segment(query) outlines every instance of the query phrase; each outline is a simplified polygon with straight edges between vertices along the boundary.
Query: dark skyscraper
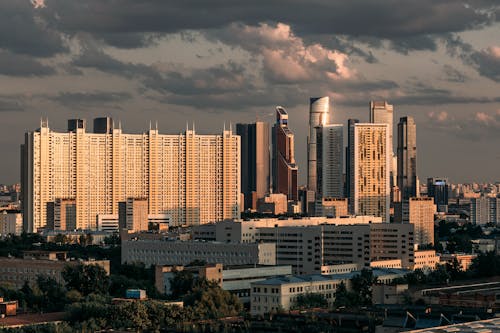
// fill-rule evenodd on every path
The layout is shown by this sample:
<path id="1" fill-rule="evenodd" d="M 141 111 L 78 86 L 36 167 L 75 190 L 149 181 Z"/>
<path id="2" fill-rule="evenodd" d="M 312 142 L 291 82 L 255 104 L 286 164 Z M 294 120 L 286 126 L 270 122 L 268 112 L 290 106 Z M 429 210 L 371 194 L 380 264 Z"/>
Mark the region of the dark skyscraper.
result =
<path id="1" fill-rule="evenodd" d="M 428 178 L 427 182 L 427 186 L 428 196 L 434 198 L 434 203 L 436 204 L 438 212 L 448 212 L 448 198 L 449 186 L 448 179 L 444 178 L 440 178 L 434 177 L 436 178 Z"/>
<path id="2" fill-rule="evenodd" d="M 257 209 L 256 205 L 257 199 L 264 197 L 270 188 L 270 163 L 269 140 L 269 124 L 265 122 L 258 122 L 251 124 L 236 124 L 236 134 L 241 136 L 241 190 L 245 197 L 245 201 L 244 205 L 245 209 Z"/>
<path id="3" fill-rule="evenodd" d="M 416 134 L 416 127 L 414 119 L 411 117 L 401 117 L 398 126 L 398 135 L 397 156 L 398 160 L 397 175 L 397 183 L 401 196 L 401 202 L 407 202 L 412 197 L 417 197 L 417 157 Z"/>
<path id="4" fill-rule="evenodd" d="M 351 157 L 354 148 L 352 147 L 353 143 L 353 128 L 356 123 L 360 123 L 358 119 L 348 119 L 347 128 L 347 138 L 348 144 L 346 148 L 346 154 L 345 158 L 346 162 L 345 167 L 346 172 L 345 181 L 345 187 L 344 196 L 351 199 L 351 172 L 350 168 L 351 164 Z M 353 203 L 349 201 L 349 208 L 352 213 L 353 207 Z"/>
<path id="5" fill-rule="evenodd" d="M 112 118 L 108 117 L 101 117 L 99 118 L 95 118 L 93 124 L 93 131 L 94 133 L 105 134 L 112 134 L 113 128 L 113 122 Z"/>
<path id="6" fill-rule="evenodd" d="M 276 123 L 273 127 L 273 170 L 272 174 L 273 180 L 273 193 L 282 193 L 287 195 L 288 200 L 292 200 L 297 201 L 298 197 L 298 181 L 297 177 L 298 173 L 298 168 L 295 162 L 294 151 L 294 135 L 288 127 L 288 115 L 286 111 L 283 107 L 278 106 L 276 109 L 276 114 L 277 118 Z"/>

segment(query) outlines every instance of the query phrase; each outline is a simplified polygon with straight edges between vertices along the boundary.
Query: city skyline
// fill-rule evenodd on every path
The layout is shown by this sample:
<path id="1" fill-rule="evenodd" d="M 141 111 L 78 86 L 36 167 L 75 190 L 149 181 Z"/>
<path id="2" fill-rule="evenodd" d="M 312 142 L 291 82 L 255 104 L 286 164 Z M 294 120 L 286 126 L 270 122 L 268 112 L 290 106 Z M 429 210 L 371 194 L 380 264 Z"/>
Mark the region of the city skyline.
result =
<path id="1" fill-rule="evenodd" d="M 139 4 L 124 0 L 120 6 L 95 0 L 85 2 L 54 0 L 23 1 L 5 0 L 0 3 L 0 79 L 3 88 L 0 97 L 0 150 L 4 158 L 0 170 L 0 183 L 19 182 L 19 145 L 23 142 L 22 133 L 37 126 L 41 117 L 48 117 L 52 127 L 64 129 L 66 119 L 111 116 L 132 132 L 140 132 L 151 121 L 158 121 L 160 130 L 170 133 L 183 131 L 186 122 L 196 122 L 200 131 L 208 133 L 218 130 L 224 123 L 248 123 L 257 120 L 272 122 L 274 105 L 283 105 L 290 114 L 290 128 L 294 131 L 300 184 L 306 184 L 308 100 L 310 96 L 331 96 L 332 122 L 343 124 L 351 117 L 367 122 L 366 105 L 370 100 L 384 100 L 394 106 L 394 121 L 404 116 L 413 117 L 418 127 L 419 158 L 418 173 L 420 180 L 437 176 L 449 178 L 453 182 L 498 181 L 497 165 L 500 159 L 496 145 L 499 139 L 500 119 L 500 46 L 498 42 L 498 5 L 488 2 L 467 3 L 444 1 L 426 1 L 404 4 L 387 0 L 355 3 L 336 1 L 294 2 L 285 8 L 275 0 L 241 6 L 220 2 L 209 7 L 201 2 L 173 6 L 169 1 L 160 2 L 144 1 Z M 221 14 L 198 17 L 196 13 L 211 11 Z"/>

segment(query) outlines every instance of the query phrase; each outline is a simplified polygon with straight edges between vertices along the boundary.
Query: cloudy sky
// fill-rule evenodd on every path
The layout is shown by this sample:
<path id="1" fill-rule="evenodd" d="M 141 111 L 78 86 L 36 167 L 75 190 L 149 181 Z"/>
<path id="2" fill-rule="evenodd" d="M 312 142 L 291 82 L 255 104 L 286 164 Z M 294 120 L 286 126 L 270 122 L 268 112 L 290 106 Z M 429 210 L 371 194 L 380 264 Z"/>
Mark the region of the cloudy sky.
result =
<path id="1" fill-rule="evenodd" d="M 349 117 L 368 121 L 368 102 L 372 99 L 385 99 L 394 105 L 396 123 L 400 116 L 410 115 L 416 118 L 418 137 L 418 171 L 421 181 L 429 176 L 447 176 L 455 182 L 500 180 L 500 6 L 497 0 L 458 1 L 454 0 L 351 0 L 181 0 L 0 0 L 0 154 L 0 183 L 19 182 L 19 148 L 25 131 L 37 129 L 41 117 L 48 117 L 51 129 L 65 130 L 67 118 L 87 118 L 109 115 L 120 121 L 125 132 L 140 132 L 149 128 L 150 120 L 158 122 L 160 133 L 178 133 L 194 122 L 199 133 L 219 132 L 225 123 L 251 122 L 257 119 L 273 122 L 275 105 L 286 107 L 291 117 L 290 126 L 296 134 L 296 147 L 302 183 L 305 179 L 306 138 L 309 97 L 328 95 L 333 99 L 333 122 L 345 124 Z"/>

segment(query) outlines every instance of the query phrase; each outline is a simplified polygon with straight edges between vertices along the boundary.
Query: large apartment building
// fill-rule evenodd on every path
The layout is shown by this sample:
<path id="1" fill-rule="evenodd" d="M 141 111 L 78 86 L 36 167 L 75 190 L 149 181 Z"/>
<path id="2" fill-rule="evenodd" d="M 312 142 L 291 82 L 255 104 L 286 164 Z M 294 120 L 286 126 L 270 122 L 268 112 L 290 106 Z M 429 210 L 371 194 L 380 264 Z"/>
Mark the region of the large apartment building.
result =
<path id="1" fill-rule="evenodd" d="M 21 146 L 22 164 L 22 185 L 24 217 L 24 229 L 30 233 L 47 226 L 47 206 L 58 199 L 73 199 L 76 207 L 76 229 L 96 229 L 96 217 L 100 214 L 118 214 L 118 203 L 130 198 L 148 198 L 148 214 L 170 214 L 173 225 L 193 225 L 239 217 L 240 207 L 240 137 L 225 129 L 220 135 L 198 135 L 194 129 L 175 135 L 164 135 L 153 129 L 141 134 L 124 134 L 120 127 L 89 134 L 84 120 L 71 120 L 65 133 L 57 132 L 50 129 L 47 122 L 42 122 L 40 129 L 25 134 L 25 143 Z"/>

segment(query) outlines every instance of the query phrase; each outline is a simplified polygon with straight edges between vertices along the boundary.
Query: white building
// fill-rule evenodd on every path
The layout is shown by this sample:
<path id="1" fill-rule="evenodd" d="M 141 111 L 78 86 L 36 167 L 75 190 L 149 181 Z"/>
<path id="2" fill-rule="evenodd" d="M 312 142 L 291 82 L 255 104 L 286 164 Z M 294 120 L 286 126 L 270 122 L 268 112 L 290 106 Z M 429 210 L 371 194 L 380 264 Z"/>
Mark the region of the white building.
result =
<path id="1" fill-rule="evenodd" d="M 59 198 L 74 199 L 76 203 L 76 229 L 96 229 L 96 219 L 99 214 L 118 214 L 118 203 L 129 198 L 148 198 L 148 214 L 170 214 L 174 225 L 193 225 L 239 217 L 240 207 L 240 137 L 233 134 L 231 130 L 225 130 L 219 135 L 197 135 L 193 129 L 177 135 L 164 135 L 153 129 L 141 134 L 124 134 L 120 128 L 111 129 L 105 133 L 87 133 L 84 120 L 70 121 L 69 131 L 65 133 L 56 132 L 50 129 L 47 122 L 42 122 L 40 129 L 26 133 L 22 153 L 22 184 L 25 231 L 32 232 L 47 225 L 47 204 Z"/>
<path id="2" fill-rule="evenodd" d="M 0 235 L 4 236 L 5 235 L 12 234 L 17 235 L 21 235 L 22 231 L 22 215 L 19 211 L 11 210 L 4 210 L 0 212 Z"/>

